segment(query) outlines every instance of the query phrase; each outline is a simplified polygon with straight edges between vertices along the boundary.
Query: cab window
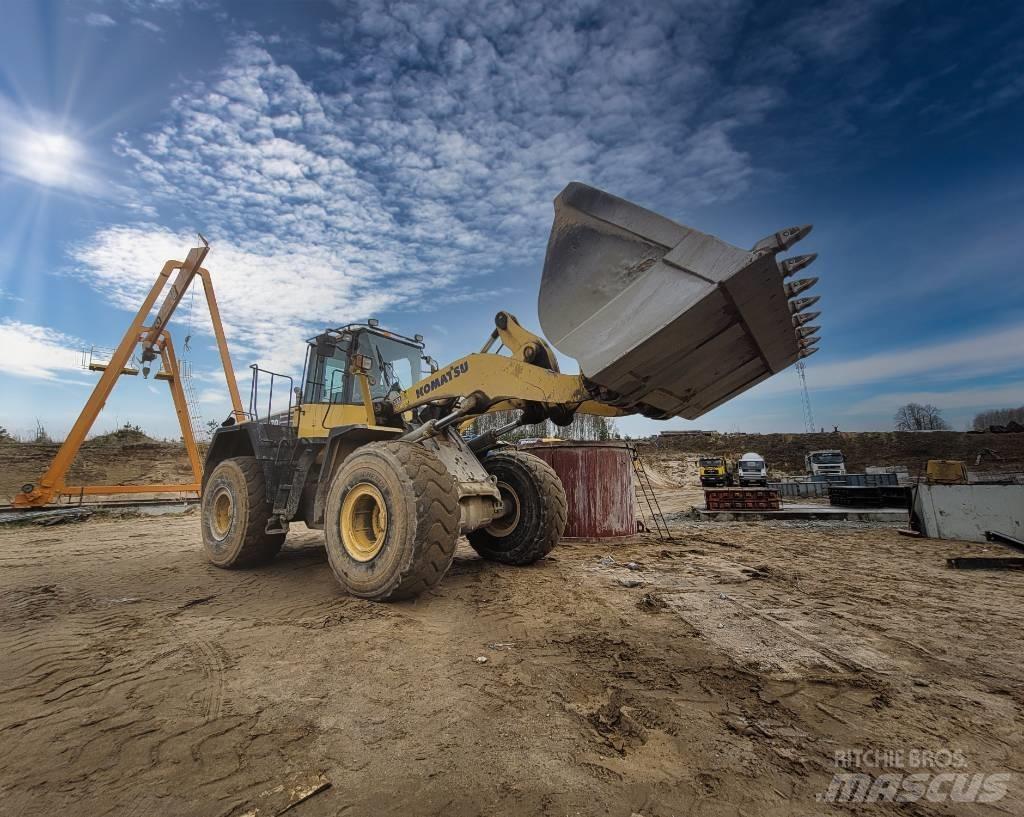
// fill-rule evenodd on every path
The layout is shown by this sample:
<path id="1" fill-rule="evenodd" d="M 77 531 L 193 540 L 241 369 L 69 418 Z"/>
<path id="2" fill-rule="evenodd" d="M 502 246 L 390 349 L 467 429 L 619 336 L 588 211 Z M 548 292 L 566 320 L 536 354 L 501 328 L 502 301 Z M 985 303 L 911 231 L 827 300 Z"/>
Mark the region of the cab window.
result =
<path id="1" fill-rule="evenodd" d="M 306 368 L 306 380 L 303 390 L 303 401 L 309 403 L 353 403 L 352 390 L 351 378 L 348 374 L 349 362 L 348 350 L 350 343 L 346 337 L 327 344 L 321 337 L 320 342 L 310 342 Z"/>

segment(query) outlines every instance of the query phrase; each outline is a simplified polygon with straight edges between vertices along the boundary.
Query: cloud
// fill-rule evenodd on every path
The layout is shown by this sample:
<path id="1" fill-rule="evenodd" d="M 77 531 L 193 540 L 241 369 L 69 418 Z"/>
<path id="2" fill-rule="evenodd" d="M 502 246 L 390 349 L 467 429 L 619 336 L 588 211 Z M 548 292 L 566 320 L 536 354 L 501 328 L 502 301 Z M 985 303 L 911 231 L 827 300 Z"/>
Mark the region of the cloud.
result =
<path id="1" fill-rule="evenodd" d="M 172 102 L 170 116 L 155 132 L 122 135 L 118 149 L 135 164 L 141 182 L 169 203 L 187 197 L 208 224 L 215 222 L 236 239 L 277 229 L 307 240 L 385 244 L 435 270 L 488 269 L 539 259 L 551 212 L 551 200 L 566 182 L 579 178 L 650 206 L 695 207 L 730 200 L 747 190 L 756 171 L 749 154 L 738 146 L 738 132 L 761 122 L 786 103 L 786 94 L 755 76 L 738 85 L 721 68 L 721 50 L 736 47 L 748 8 L 742 1 L 624 2 L 612 6 L 586 1 L 515 8 L 492 6 L 486 15 L 468 0 L 413 4 L 345 0 L 321 27 L 321 41 L 281 43 L 252 33 L 239 38 L 219 74 L 192 87 Z M 860 9 L 833 2 L 825 23 L 808 14 L 788 34 L 795 65 L 801 61 L 800 37 L 820 40 L 826 53 L 847 53 L 853 40 L 864 45 L 879 1 Z"/>
<path id="2" fill-rule="evenodd" d="M 828 2 L 817 4 L 786 25 L 789 35 L 786 40 L 790 47 L 834 60 L 852 60 L 863 54 L 874 41 L 873 30 L 879 22 L 879 12 L 899 4 L 900 0 L 829 0 Z"/>
<path id="3" fill-rule="evenodd" d="M 878 353 L 837 365 L 830 365 L 825 373 L 816 377 L 823 387 L 838 387 L 911 376 L 939 375 L 945 378 L 971 378 L 1021 370 L 1024 366 L 1020 353 L 1024 345 L 1024 326 L 1013 326 L 942 342 L 895 351 Z"/>
<path id="4" fill-rule="evenodd" d="M 4 350 L 0 358 L 0 373 L 39 380 L 65 380 L 64 372 L 81 372 L 79 350 L 87 345 L 82 341 L 47 327 L 22 322 L 3 317 L 0 321 L 0 349 Z"/>
<path id="5" fill-rule="evenodd" d="M 813 358 L 807 364 L 808 382 L 813 391 L 843 389 L 896 380 L 905 381 L 912 379 L 918 382 L 929 379 L 962 380 L 1023 371 L 1024 365 L 1020 352 L 1024 345 L 1024 326 L 1014 325 L 931 344 L 885 351 L 830 363 L 816 364 Z M 758 396 L 797 390 L 799 384 L 792 378 L 775 378 L 755 387 Z"/>
<path id="6" fill-rule="evenodd" d="M 218 241 L 203 265 L 210 269 L 226 334 L 234 357 L 253 359 L 276 371 L 293 371 L 302 365 L 305 338 L 326 326 L 337 326 L 393 307 L 421 294 L 424 285 L 400 286 L 393 280 L 357 264 L 340 252 L 279 242 L 266 245 L 261 253 Z M 108 228 L 72 251 L 77 274 L 105 295 L 115 306 L 135 311 L 152 286 L 165 260 L 183 259 L 196 240 L 194 235 L 176 234 L 154 225 Z M 178 310 L 170 328 L 180 354 L 192 311 L 192 330 L 211 334 L 202 287 L 197 280 L 193 311 L 192 296 Z"/>
<path id="7" fill-rule="evenodd" d="M 113 18 L 106 14 L 95 12 L 86 15 L 84 19 L 87 25 L 95 27 L 109 27 L 116 26 L 117 22 Z"/>
<path id="8" fill-rule="evenodd" d="M 911 402 L 936 405 L 943 411 L 961 409 L 987 409 L 997 407 L 1015 406 L 1024 404 L 1024 380 L 1005 385 L 983 386 L 945 390 L 900 390 L 878 394 L 850 405 L 844 412 L 851 415 L 893 412 L 896 407 Z"/>
<path id="9" fill-rule="evenodd" d="M 23 302 L 24 298 L 14 295 L 10 292 L 6 290 L 2 287 L 0 287 L 0 302 L 5 300 L 15 302 Z"/>
<path id="10" fill-rule="evenodd" d="M 229 396 L 226 388 L 220 389 L 214 389 L 205 389 L 199 393 L 197 399 L 199 403 L 204 404 L 229 405 Z"/>
<path id="11" fill-rule="evenodd" d="M 124 6 L 132 10 L 141 12 L 146 11 L 179 13 L 187 8 L 191 8 L 200 10 L 216 8 L 218 5 L 216 0 L 121 0 Z"/>
<path id="12" fill-rule="evenodd" d="M 139 190 L 148 189 L 163 209 L 212 237 L 218 290 L 223 293 L 225 320 L 265 361 L 293 360 L 294 342 L 325 322 L 334 325 L 384 310 L 465 302 L 497 290 L 478 279 L 516 265 L 540 264 L 556 192 L 572 178 L 586 179 L 624 194 L 660 195 L 666 187 L 684 188 L 696 204 L 726 199 L 742 191 L 751 173 L 748 157 L 730 139 L 746 105 L 742 98 L 720 104 L 714 116 L 683 125 L 687 97 L 707 83 L 711 57 L 701 38 L 718 28 L 719 10 L 693 15 L 686 33 L 662 27 L 653 11 L 637 4 L 635 17 L 603 15 L 590 8 L 547 9 L 533 17 L 498 11 L 492 19 L 471 24 L 459 7 L 431 9 L 421 20 L 402 5 L 387 11 L 373 3 L 339 16 L 340 39 L 351 44 L 332 62 L 302 63 L 304 73 L 276 57 L 269 42 L 253 34 L 239 39 L 219 74 L 175 99 L 168 118 L 155 132 L 121 135 L 116 149 L 134 165 Z M 87 280 L 125 309 L 134 306 L 149 284 L 147 272 L 167 256 L 181 255 L 190 240 L 184 233 L 144 224 L 108 228 L 73 253 Z M 581 25 L 594 12 L 594 28 Z"/>
<path id="13" fill-rule="evenodd" d="M 586 0 L 521 8 L 494 6 L 484 15 L 468 0 L 416 5 L 345 1 L 312 41 L 245 34 L 237 38 L 220 70 L 178 95 L 155 130 L 120 134 L 115 148 L 133 167 L 139 200 L 153 200 L 175 231 L 143 223 L 108 228 L 74 253 L 85 280 L 128 309 L 149 284 L 147 270 L 188 245 L 187 229 L 200 229 L 215 242 L 211 261 L 233 333 L 264 360 L 294 362 L 295 341 L 326 322 L 335 325 L 384 310 L 424 309 L 476 299 L 500 288 L 486 278 L 541 265 L 555 195 L 570 179 L 584 180 L 682 219 L 679 209 L 729 201 L 747 190 L 757 171 L 736 135 L 770 116 L 785 100 L 784 93 L 753 80 L 738 85 L 722 74 L 721 49 L 734 42 L 747 10 L 740 0 L 689 3 L 623 2 L 614 7 Z"/>

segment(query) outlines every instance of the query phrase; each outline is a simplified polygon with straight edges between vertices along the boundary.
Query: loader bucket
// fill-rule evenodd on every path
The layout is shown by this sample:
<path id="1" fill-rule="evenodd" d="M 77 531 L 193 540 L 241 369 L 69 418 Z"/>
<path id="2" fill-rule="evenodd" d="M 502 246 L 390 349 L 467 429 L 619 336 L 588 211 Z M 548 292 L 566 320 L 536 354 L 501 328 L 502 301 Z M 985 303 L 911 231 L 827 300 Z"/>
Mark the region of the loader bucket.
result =
<path id="1" fill-rule="evenodd" d="M 679 416 L 693 420 L 805 356 L 796 331 L 802 299 L 791 301 L 785 287 L 801 292 L 811 285 L 787 277 L 814 259 L 803 255 L 784 268 L 775 256 L 805 236 L 811 227 L 794 227 L 768 237 L 746 251 L 592 187 L 574 181 L 555 200 L 555 217 L 547 249 L 538 305 L 541 326 L 549 341 L 561 352 L 576 359 L 597 400 L 656 418 Z"/>

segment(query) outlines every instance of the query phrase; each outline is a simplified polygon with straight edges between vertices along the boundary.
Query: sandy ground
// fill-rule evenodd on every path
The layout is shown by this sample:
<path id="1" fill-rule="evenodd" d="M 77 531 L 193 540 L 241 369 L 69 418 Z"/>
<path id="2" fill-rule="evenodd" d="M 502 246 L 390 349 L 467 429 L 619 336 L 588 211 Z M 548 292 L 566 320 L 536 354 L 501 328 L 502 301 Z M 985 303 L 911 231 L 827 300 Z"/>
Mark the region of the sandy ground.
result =
<path id="1" fill-rule="evenodd" d="M 197 518 L 190 515 L 1 530 L 0 552 L 0 813 L 16 815 L 276 815 L 317 787 L 326 787 L 288 810 L 288 815 L 563 815 L 1020 814 L 1024 809 L 1024 672 L 1020 660 L 1019 615 L 1024 606 L 1024 574 L 948 570 L 944 556 L 981 551 L 979 546 L 901 538 L 888 529 L 845 523 L 690 523 L 675 527 L 676 543 L 561 544 L 550 559 L 530 568 L 504 568 L 481 561 L 464 545 L 443 584 L 415 603 L 377 604 L 345 596 L 332 579 L 317 533 L 294 531 L 278 561 L 262 569 L 230 573 L 206 564 L 199 549 Z M 859 748 L 908 753 L 958 751 L 966 773 L 1010 773 L 1007 796 L 993 804 L 936 802 L 834 806 L 817 800 L 835 773 L 835 753 Z"/>

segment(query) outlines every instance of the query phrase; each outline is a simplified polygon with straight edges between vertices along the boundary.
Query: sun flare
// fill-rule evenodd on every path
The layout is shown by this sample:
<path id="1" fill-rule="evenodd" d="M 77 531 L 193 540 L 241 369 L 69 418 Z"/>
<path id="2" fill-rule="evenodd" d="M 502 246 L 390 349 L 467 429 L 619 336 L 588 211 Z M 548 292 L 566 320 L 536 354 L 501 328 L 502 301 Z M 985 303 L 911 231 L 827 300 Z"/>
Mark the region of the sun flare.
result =
<path id="1" fill-rule="evenodd" d="M 48 186 L 65 186 L 74 178 L 83 154 L 81 147 L 71 138 L 63 134 L 27 130 L 19 137 L 16 153 L 16 160 L 20 166 L 19 174 L 26 178 Z"/>

